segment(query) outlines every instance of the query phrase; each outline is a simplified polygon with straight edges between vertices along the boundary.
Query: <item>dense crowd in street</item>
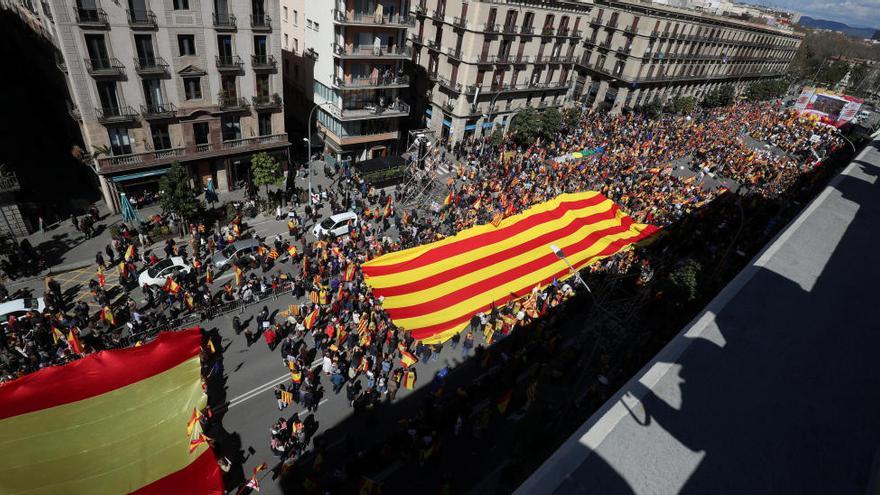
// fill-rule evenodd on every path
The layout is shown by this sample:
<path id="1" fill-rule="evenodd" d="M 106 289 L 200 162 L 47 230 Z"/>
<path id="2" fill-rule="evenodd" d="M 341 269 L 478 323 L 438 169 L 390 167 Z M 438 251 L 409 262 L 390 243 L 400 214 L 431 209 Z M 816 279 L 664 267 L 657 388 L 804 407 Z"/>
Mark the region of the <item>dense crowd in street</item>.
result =
<path id="1" fill-rule="evenodd" d="M 43 298 L 47 309 L 5 322 L 0 340 L 0 380 L 5 381 L 46 366 L 61 364 L 98 350 L 133 345 L 191 315 L 194 322 L 215 316 L 220 308 L 278 297 L 289 303 L 286 310 L 274 316 L 265 305 L 251 321 L 232 318 L 235 334 L 244 333 L 248 345 L 265 345 L 278 354 L 279 365 L 290 372 L 291 381 L 274 389 L 274 406 L 283 411 L 292 406 L 312 413 L 328 395 L 343 394 L 356 413 L 383 401 L 393 401 L 399 390 L 436 377 L 417 375 L 418 363 L 437 358 L 441 344 L 425 345 L 394 326 L 364 282 L 358 266 L 385 253 L 431 242 L 478 224 L 509 216 L 564 192 L 598 190 L 618 203 L 637 220 L 663 227 L 683 218 L 727 191 L 705 187 L 695 178 L 710 174 L 736 180 L 746 192 L 771 198 L 779 195 L 816 162 L 815 152 L 831 152 L 843 143 L 832 131 L 770 104 L 741 103 L 731 107 L 655 119 L 632 113 L 614 116 L 582 110 L 577 126 L 551 139 L 520 147 L 508 140 L 499 146 L 457 146 L 449 150 L 437 148 L 427 159 L 429 168 L 445 163 L 455 172 L 442 188 L 445 199 L 437 209 L 407 209 L 398 204 L 407 191 L 376 191 L 357 177 L 317 191 L 314 203 L 302 206 L 293 198 L 286 233 L 262 239 L 256 251 L 235 259 L 226 269 L 235 275 L 224 283 L 214 280 L 223 272 L 212 265 L 211 256 L 250 234 L 241 215 L 217 227 L 191 223 L 185 241 L 167 240 L 160 250 L 144 248 L 150 241 L 136 230 L 125 230 L 96 256 L 96 276 L 89 285 L 96 312 L 83 302 L 67 305 L 60 285 L 49 278 Z M 562 282 L 534 292 L 523 301 L 496 308 L 492 313 L 475 315 L 466 329 L 447 343 L 468 357 L 542 317 L 574 294 L 571 286 Z M 288 467 L 308 451 L 312 434 L 296 413 L 266 427 L 271 450 Z M 308 228 L 320 219 L 321 204 L 335 213 L 354 210 L 362 221 L 350 224 L 350 235 L 312 238 Z M 166 259 L 179 257 L 186 267 L 159 286 L 143 285 L 141 302 L 128 293 L 138 288 L 138 273 Z M 628 269 L 636 263 L 645 274 L 651 272 L 649 262 L 630 250 L 592 269 Z M 416 434 L 411 439 L 422 457 L 428 458 L 438 439 Z M 686 158 L 695 175 L 680 178 L 672 173 L 672 163 Z M 781 151 L 749 148 L 745 136 L 777 146 Z M 211 358 L 205 377 L 223 375 Z M 108 277 L 118 277 L 120 290 L 106 290 Z M 583 159 L 571 155 L 584 150 L 602 150 Z M 345 172 L 331 168 L 324 172 L 339 179 Z M 537 347 L 550 345 L 544 336 L 533 343 Z"/>

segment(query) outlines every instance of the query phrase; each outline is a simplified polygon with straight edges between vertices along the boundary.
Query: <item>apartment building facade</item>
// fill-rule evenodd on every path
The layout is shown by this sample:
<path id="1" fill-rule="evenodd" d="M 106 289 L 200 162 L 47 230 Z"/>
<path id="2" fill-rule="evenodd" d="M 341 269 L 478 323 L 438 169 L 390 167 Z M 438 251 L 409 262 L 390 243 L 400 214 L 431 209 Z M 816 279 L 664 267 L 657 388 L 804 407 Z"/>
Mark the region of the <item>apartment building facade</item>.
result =
<path id="1" fill-rule="evenodd" d="M 403 91 L 410 85 L 403 66 L 411 56 L 411 49 L 406 42 L 407 30 L 415 24 L 409 13 L 409 0 L 335 0 L 320 5 L 307 2 L 305 13 L 305 43 L 304 56 L 312 60 L 313 82 L 312 103 L 317 106 L 315 113 L 316 129 L 323 139 L 325 160 L 359 161 L 402 151 L 398 147 L 402 119 L 409 117 L 410 109 Z M 311 113 L 309 108 L 301 111 Z"/>
<path id="2" fill-rule="evenodd" d="M 463 0 L 421 0 L 413 6 L 418 24 L 411 32 L 410 39 L 413 49 L 413 64 L 423 68 L 429 83 L 425 90 L 427 103 L 423 109 L 426 126 L 435 130 L 439 137 L 454 141 L 488 133 L 497 126 L 506 127 L 515 112 L 527 106 L 539 108 L 560 107 L 565 103 L 570 89 L 575 65 L 583 50 L 582 41 L 593 8 L 592 1 Z"/>
<path id="3" fill-rule="evenodd" d="M 312 55 L 315 51 L 308 48 L 316 43 L 313 20 L 310 29 L 306 29 L 308 19 L 307 0 L 281 0 L 282 62 L 282 72 L 284 87 L 285 116 L 288 124 L 288 131 L 299 130 L 298 134 L 305 134 L 309 112 L 313 105 L 314 59 Z M 305 150 L 300 148 L 304 143 L 292 142 L 291 152 L 304 156 Z M 320 8 L 330 8 L 325 5 Z"/>
<path id="4" fill-rule="evenodd" d="M 779 77 L 784 74 L 799 48 L 803 36 L 785 28 L 748 22 L 739 19 L 661 5 L 648 4 L 632 0 L 595 0 L 595 8 L 584 42 L 584 51 L 577 63 L 577 75 L 572 96 L 595 106 L 605 103 L 615 112 L 625 107 L 636 107 L 656 99 L 662 102 L 676 96 L 693 96 L 700 98 L 710 91 L 725 85 L 733 85 L 739 94 L 751 81 Z"/>
<path id="5" fill-rule="evenodd" d="M 702 96 L 721 85 L 732 84 L 740 90 L 756 79 L 781 77 L 798 50 L 802 36 L 786 28 L 747 22 L 739 19 L 636 0 L 418 0 L 412 7 L 418 23 L 410 32 L 414 63 L 429 82 L 415 91 L 426 96 L 423 108 L 417 100 L 417 112 L 424 112 L 424 124 L 451 141 L 485 134 L 498 127 L 506 128 L 515 113 L 526 106 L 542 108 L 560 106 L 577 99 L 596 107 L 605 105 L 614 113 L 658 99 L 662 101 L 680 95 Z"/>
<path id="6" fill-rule="evenodd" d="M 285 131 L 280 70 L 281 48 L 279 0 L 252 0 L 237 2 L 222 0 L 129 0 L 120 3 L 96 0 L 48 0 L 72 98 L 71 112 L 78 120 L 107 204 L 118 212 L 120 192 L 136 195 L 157 190 L 159 179 L 176 160 L 188 168 L 195 187 L 205 186 L 210 178 L 220 191 L 234 188 L 250 177 L 250 155 L 261 150 L 272 154 L 283 163 L 287 162 L 288 137 Z"/>

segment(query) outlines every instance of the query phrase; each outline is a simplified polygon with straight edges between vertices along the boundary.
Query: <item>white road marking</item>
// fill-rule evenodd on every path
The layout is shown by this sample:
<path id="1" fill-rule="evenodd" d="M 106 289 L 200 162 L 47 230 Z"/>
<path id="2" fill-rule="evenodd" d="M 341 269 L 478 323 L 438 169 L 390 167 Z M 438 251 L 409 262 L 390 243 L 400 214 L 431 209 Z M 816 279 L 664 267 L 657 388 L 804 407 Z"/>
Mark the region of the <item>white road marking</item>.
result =
<path id="1" fill-rule="evenodd" d="M 271 380 L 248 391 L 230 400 L 228 408 L 231 408 L 267 391 L 273 388 L 277 385 L 290 380 L 290 373 L 286 374 Z M 311 365 L 311 369 L 322 363 L 322 359 L 316 359 Z"/>

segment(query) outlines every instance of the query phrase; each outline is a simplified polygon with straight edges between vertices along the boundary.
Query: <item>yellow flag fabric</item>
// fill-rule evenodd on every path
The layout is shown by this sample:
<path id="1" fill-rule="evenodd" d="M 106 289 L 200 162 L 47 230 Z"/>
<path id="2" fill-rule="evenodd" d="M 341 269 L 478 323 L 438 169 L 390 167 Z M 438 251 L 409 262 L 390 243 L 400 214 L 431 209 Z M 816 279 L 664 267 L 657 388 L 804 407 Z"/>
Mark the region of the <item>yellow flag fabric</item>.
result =
<path id="1" fill-rule="evenodd" d="M 463 329 L 473 315 L 527 295 L 536 286 L 547 286 L 555 279 L 562 280 L 571 276 L 569 269 L 550 247 L 558 246 L 576 270 L 628 248 L 655 233 L 656 227 L 636 223 L 613 202 L 596 191 L 562 195 L 502 220 L 496 227 L 491 224 L 476 226 L 437 242 L 384 255 L 362 265 L 365 279 L 376 297 L 383 297 L 382 306 L 397 326 L 411 332 L 414 337 L 427 343 L 443 342 Z"/>
<path id="2" fill-rule="evenodd" d="M 204 408 L 205 397 L 201 387 L 199 355 L 201 331 L 197 328 L 176 333 L 163 334 L 149 344 L 122 350 L 100 352 L 64 366 L 47 368 L 0 386 L 0 494 L 78 494 L 172 493 L 179 494 L 222 493 L 222 484 L 215 458 L 205 442 L 191 452 L 188 427 L 194 409 Z"/>

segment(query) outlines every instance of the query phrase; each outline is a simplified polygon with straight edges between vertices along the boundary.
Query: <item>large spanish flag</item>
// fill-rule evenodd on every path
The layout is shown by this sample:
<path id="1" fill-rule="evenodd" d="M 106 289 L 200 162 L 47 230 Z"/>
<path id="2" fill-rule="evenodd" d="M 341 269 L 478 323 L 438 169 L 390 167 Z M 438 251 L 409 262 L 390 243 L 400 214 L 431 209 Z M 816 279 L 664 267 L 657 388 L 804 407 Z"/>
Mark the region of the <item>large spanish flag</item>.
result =
<path id="1" fill-rule="evenodd" d="M 152 343 L 128 349 L 100 352 L 64 366 L 47 368 L 0 386 L 0 494 L 17 494 L 223 494 L 223 486 L 218 465 L 208 444 L 200 441 L 190 453 L 191 440 L 199 438 L 199 427 L 186 433 L 194 410 L 204 407 L 205 397 L 201 387 L 199 354 L 202 332 L 196 328 L 180 332 L 162 334 Z"/>
<path id="2" fill-rule="evenodd" d="M 505 219 L 496 227 L 491 224 L 476 226 L 437 242 L 385 255 L 363 264 L 362 271 L 375 296 L 383 296 L 382 306 L 397 326 L 411 332 L 414 337 L 428 343 L 442 342 L 463 329 L 474 314 L 527 295 L 536 286 L 546 286 L 556 279 L 562 280 L 572 275 L 565 263 L 549 247 L 555 245 L 561 248 L 569 262 L 578 269 L 623 250 L 655 233 L 656 227 L 636 223 L 613 202 L 596 191 L 562 195 Z"/>

